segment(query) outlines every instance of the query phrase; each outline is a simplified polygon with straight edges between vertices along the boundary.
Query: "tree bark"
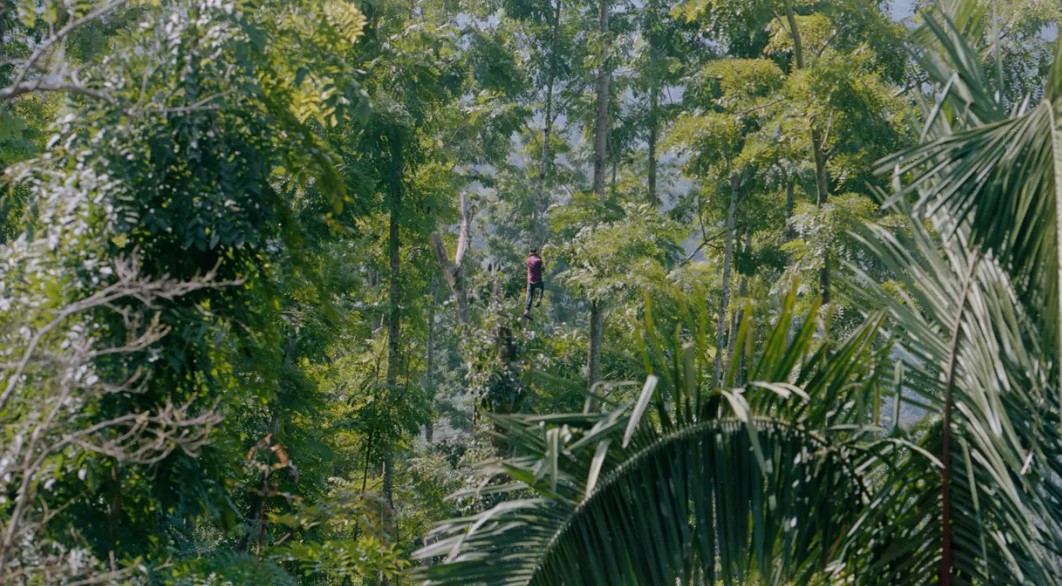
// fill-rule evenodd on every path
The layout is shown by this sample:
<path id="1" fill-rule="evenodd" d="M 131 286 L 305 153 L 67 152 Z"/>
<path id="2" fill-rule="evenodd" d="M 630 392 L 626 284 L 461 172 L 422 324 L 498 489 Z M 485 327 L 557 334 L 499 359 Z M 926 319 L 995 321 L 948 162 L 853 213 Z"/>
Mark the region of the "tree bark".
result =
<path id="1" fill-rule="evenodd" d="M 611 43 L 607 41 L 604 45 L 605 53 L 596 83 L 596 104 L 593 179 L 593 191 L 603 202 L 606 198 L 606 188 L 608 157 L 607 150 L 608 136 L 610 128 L 609 96 L 611 81 L 611 70 L 608 55 L 611 51 Z M 609 38 L 609 0 L 599 0 L 598 22 L 599 32 L 605 40 Z"/>
<path id="2" fill-rule="evenodd" d="M 795 208 L 795 186 L 796 178 L 795 173 L 789 175 L 786 179 L 786 194 L 785 215 L 784 219 L 785 223 L 785 227 L 783 239 L 783 243 L 787 243 L 793 240 L 796 236 L 795 231 L 792 225 L 792 219 Z"/>
<path id="3" fill-rule="evenodd" d="M 401 354 L 400 337 L 401 304 L 400 257 L 400 218 L 403 194 L 402 177 L 401 146 L 397 142 L 392 147 L 392 163 L 395 176 L 393 180 L 389 216 L 388 254 L 389 258 L 388 368 L 386 375 L 386 383 L 391 386 L 396 383 Z"/>
<path id="4" fill-rule="evenodd" d="M 426 348 L 426 363 L 424 381 L 425 387 L 430 391 L 433 408 L 435 403 L 435 381 L 434 377 L 435 365 L 435 327 L 436 307 L 439 298 L 438 291 L 438 280 L 436 276 L 432 279 L 431 292 L 431 301 L 427 317 L 428 325 Z M 434 419 L 430 417 L 424 427 L 424 434 L 425 440 L 429 445 L 433 443 L 434 427 Z M 424 545 L 431 545 L 435 540 L 430 536 L 425 536 Z M 425 566 L 431 566 L 433 561 L 430 557 L 423 561 Z"/>
<path id="5" fill-rule="evenodd" d="M 795 209 L 795 189 L 797 178 L 797 172 L 793 171 L 786 176 L 786 197 L 783 240 L 783 244 L 791 241 L 796 238 L 796 231 L 793 225 L 792 221 Z M 791 343 L 797 328 L 797 323 L 792 323 L 787 332 L 787 344 Z M 786 262 L 787 266 L 791 264 L 793 260 L 793 253 L 786 253 Z"/>
<path id="6" fill-rule="evenodd" d="M 611 73 L 608 55 L 612 48 L 609 41 L 604 46 L 605 53 L 596 85 L 596 101 L 593 190 L 602 202 L 606 201 L 606 184 L 608 159 L 607 146 L 610 127 L 609 100 Z M 589 345 L 587 359 L 588 381 L 588 389 L 592 389 L 600 377 L 600 370 L 602 335 L 604 324 L 601 302 L 597 300 L 591 300 Z M 603 39 L 609 39 L 609 0 L 599 0 L 598 26 Z"/>
<path id="7" fill-rule="evenodd" d="M 391 192 L 389 216 L 388 254 L 389 262 L 388 360 L 385 381 L 389 393 L 396 393 L 398 374 L 401 361 L 400 326 L 401 322 L 400 225 L 404 186 L 404 171 L 402 145 L 399 138 L 394 135 L 390 137 L 391 174 L 390 183 Z M 385 526 L 392 544 L 397 542 L 397 518 L 394 507 L 393 492 L 394 477 L 393 473 L 394 463 L 393 442 L 390 437 L 383 442 L 383 477 L 382 496 L 386 510 L 384 516 Z M 380 585 L 389 586 L 390 580 L 381 576 Z"/>
<path id="8" fill-rule="evenodd" d="M 735 236 L 736 210 L 739 202 L 740 184 L 740 179 L 736 174 L 732 174 L 729 179 L 731 190 L 731 197 L 728 212 L 723 267 L 721 298 L 717 316 L 716 353 L 714 366 L 716 381 L 720 387 L 723 383 L 723 355 L 727 349 L 726 342 L 726 316 L 729 300 L 732 261 Z"/>
<path id="9" fill-rule="evenodd" d="M 659 200 L 657 192 L 657 174 L 658 164 L 657 160 L 658 126 L 659 90 L 658 84 L 655 80 L 650 85 L 647 147 L 648 151 L 648 174 L 647 180 L 650 203 L 659 204 Z"/>
<path id="10" fill-rule="evenodd" d="M 592 390 L 594 386 L 600 379 L 602 334 L 604 326 L 603 312 L 599 301 L 591 301 L 590 310 L 590 322 L 589 345 L 587 364 L 588 378 L 588 390 Z"/>
<path id="11" fill-rule="evenodd" d="M 438 278 L 432 278 L 431 299 L 427 318 L 428 324 L 426 347 L 426 363 L 424 381 L 425 387 L 431 392 L 431 400 L 433 407 L 435 402 L 434 383 L 435 355 L 435 329 L 436 305 L 438 301 Z M 429 444 L 433 443 L 434 421 L 430 418 L 424 427 L 425 441 Z"/>
<path id="12" fill-rule="evenodd" d="M 387 530 L 389 534 L 388 541 L 390 545 L 396 545 L 398 541 L 397 520 L 397 516 L 394 509 L 393 498 L 393 491 L 394 477 L 393 473 L 394 459 L 392 448 L 388 445 L 387 454 L 383 466 L 383 484 L 382 489 L 387 509 Z M 380 586 L 391 586 L 391 582 L 390 578 L 381 574 L 380 579 Z"/>
<path id="13" fill-rule="evenodd" d="M 829 188 L 829 183 L 827 167 L 827 156 L 824 150 L 821 134 L 818 129 L 817 123 L 813 122 L 811 137 L 813 145 L 816 173 L 816 206 L 821 209 L 828 202 Z M 823 264 L 820 273 L 820 291 L 823 304 L 829 304 L 831 295 L 830 286 L 830 250 L 827 246 L 822 259 Z"/>
<path id="14" fill-rule="evenodd" d="M 614 198 L 618 187 L 617 186 L 618 164 L 619 160 L 618 149 L 614 148 L 611 151 L 611 171 L 610 192 Z"/>
<path id="15" fill-rule="evenodd" d="M 451 263 L 440 236 L 437 232 L 433 232 L 430 236 L 432 247 L 444 278 L 456 303 L 458 320 L 462 326 L 467 326 L 470 322 L 470 311 L 468 300 L 467 282 L 464 267 L 465 254 L 470 247 L 471 224 L 473 220 L 474 212 L 469 208 L 465 193 L 460 194 L 460 220 L 457 243 L 454 259 Z"/>
<path id="16" fill-rule="evenodd" d="M 728 346 L 728 356 L 732 364 L 736 365 L 733 369 L 736 374 L 734 381 L 734 386 L 740 386 L 744 384 L 744 366 L 743 361 L 744 349 L 736 347 L 737 340 L 742 318 L 742 312 L 740 308 L 732 312 Z M 745 298 L 748 292 L 748 276 L 743 274 L 739 278 L 738 282 L 737 303 Z M 751 252 L 751 232 L 746 231 L 743 239 L 742 252 L 746 259 Z"/>
<path id="17" fill-rule="evenodd" d="M 811 123 L 811 141 L 815 168 L 816 190 L 816 205 L 820 208 L 827 203 L 829 194 L 828 159 L 818 121 L 813 119 Z M 797 69 L 805 69 L 805 63 L 801 36 L 792 3 L 787 0 L 786 5 L 786 15 L 793 44 L 794 58 Z M 822 268 L 820 272 L 820 291 L 823 303 L 829 303 L 830 297 L 830 267 L 829 250 L 824 255 Z"/>

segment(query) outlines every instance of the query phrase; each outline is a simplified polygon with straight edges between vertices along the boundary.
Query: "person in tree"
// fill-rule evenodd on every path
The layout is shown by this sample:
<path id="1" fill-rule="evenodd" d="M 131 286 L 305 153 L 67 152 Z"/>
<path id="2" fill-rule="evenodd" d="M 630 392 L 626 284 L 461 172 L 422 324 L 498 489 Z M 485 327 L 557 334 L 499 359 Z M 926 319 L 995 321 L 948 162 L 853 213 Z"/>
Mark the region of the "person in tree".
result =
<path id="1" fill-rule="evenodd" d="M 539 294 L 538 300 L 535 304 L 536 307 L 540 306 L 544 295 L 543 266 L 543 260 L 538 254 L 537 249 L 531 248 L 526 262 L 528 283 L 526 300 L 524 318 L 530 318 L 530 311 L 536 289 Z"/>

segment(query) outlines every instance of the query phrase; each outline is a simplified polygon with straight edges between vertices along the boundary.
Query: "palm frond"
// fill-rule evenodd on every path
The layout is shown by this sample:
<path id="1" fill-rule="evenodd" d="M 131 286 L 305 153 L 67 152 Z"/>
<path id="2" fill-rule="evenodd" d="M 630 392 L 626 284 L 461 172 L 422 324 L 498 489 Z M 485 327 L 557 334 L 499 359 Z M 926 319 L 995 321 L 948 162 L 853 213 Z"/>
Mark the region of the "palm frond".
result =
<path id="1" fill-rule="evenodd" d="M 869 228 L 863 243 L 891 268 L 900 282 L 900 295 L 869 279 L 856 302 L 887 308 L 891 318 L 885 329 L 905 352 L 906 390 L 930 410 L 930 428 L 922 438 L 908 438 L 939 458 L 947 435 L 953 448 L 939 470 L 914 452 L 893 462 L 891 477 L 920 483 L 919 495 L 892 480 L 877 489 L 877 501 L 867 509 L 867 519 L 894 535 L 876 537 L 895 551 L 874 572 L 901 577 L 921 576 L 918 581 L 931 581 L 937 572 L 931 563 L 941 555 L 944 507 L 940 500 L 946 482 L 952 499 L 947 509 L 952 531 L 950 572 L 972 583 L 991 583 L 993 576 L 1017 576 L 1019 583 L 1057 583 L 1060 578 L 1052 556 L 1058 551 L 1062 520 L 1057 483 L 1060 471 L 1057 396 L 1052 392 L 1050 363 L 1044 360 L 1037 326 L 1025 311 L 1007 272 L 993 255 L 968 246 L 963 229 L 941 245 L 922 223 L 914 222 L 907 237 Z M 943 414 L 951 409 L 951 423 Z"/>
<path id="2" fill-rule="evenodd" d="M 578 500 L 561 496 L 506 502 L 484 513 L 442 526 L 444 538 L 418 553 L 421 557 L 446 556 L 446 562 L 426 569 L 429 584 L 553 585 L 598 584 L 684 584 L 746 583 L 752 575 L 767 583 L 808 582 L 821 574 L 860 507 L 862 484 L 845 457 L 813 434 L 780 421 L 759 419 L 749 422 L 728 419 L 707 421 L 677 430 L 632 453 L 601 480 L 588 498 Z M 756 426 L 756 448 L 768 456 L 764 464 L 756 458 L 746 424 Z M 578 476 L 570 475 L 565 480 L 572 483 L 568 494 L 580 494 Z"/>
<path id="3" fill-rule="evenodd" d="M 936 105 L 929 113 L 924 143 L 883 160 L 879 170 L 903 178 L 912 177 L 887 204 L 913 198 L 917 214 L 934 219 L 946 238 L 955 238 L 961 228 L 974 246 L 992 252 L 1020 288 L 1022 301 L 1044 325 L 1044 339 L 1057 355 L 1060 340 L 1059 283 L 1061 277 L 1059 259 L 1059 238 L 1062 189 L 1062 63 L 1058 58 L 1043 99 L 1034 105 L 1023 104 L 1011 113 L 1001 103 L 1000 92 L 993 92 L 977 55 L 951 17 L 946 12 L 938 18 L 927 14 L 926 26 L 936 40 L 937 48 L 920 52 L 921 63 L 942 89 Z"/>
<path id="4" fill-rule="evenodd" d="M 428 584 L 646 584 L 809 583 L 829 577 L 842 544 L 868 499 L 867 484 L 858 471 L 862 461 L 829 433 L 855 441 L 862 436 L 853 425 L 841 432 L 829 428 L 862 419 L 826 407 L 834 401 L 849 403 L 871 395 L 880 369 L 871 341 L 880 322 L 871 320 L 855 337 L 829 351 L 813 336 L 817 328 L 813 315 L 806 318 L 795 336 L 784 342 L 793 324 L 794 288 L 770 334 L 772 342 L 751 358 L 749 372 L 757 381 L 740 388 L 708 390 L 713 383 L 711 356 L 697 351 L 696 325 L 670 343 L 648 337 L 654 353 L 646 359 L 657 385 L 648 384 L 640 397 L 608 413 L 555 416 L 497 416 L 495 421 L 522 455 L 496 464 L 487 475 L 502 474 L 512 481 L 491 491 L 531 490 L 535 497 L 505 502 L 480 514 L 446 523 L 437 530 L 439 540 L 419 552 L 420 557 L 444 557 L 446 561 L 421 571 Z M 690 314 L 693 325 L 703 321 Z"/>

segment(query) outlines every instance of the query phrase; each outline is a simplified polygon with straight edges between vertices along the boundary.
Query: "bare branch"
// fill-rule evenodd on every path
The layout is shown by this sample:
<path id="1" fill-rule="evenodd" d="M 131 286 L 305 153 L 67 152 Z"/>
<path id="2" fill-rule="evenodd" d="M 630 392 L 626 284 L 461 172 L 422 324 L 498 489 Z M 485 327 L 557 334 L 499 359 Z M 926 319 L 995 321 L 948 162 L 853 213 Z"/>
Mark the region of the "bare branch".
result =
<path id="1" fill-rule="evenodd" d="M 43 77 L 29 81 L 23 81 L 4 88 L 0 90 L 0 102 L 10 101 L 20 96 L 40 91 L 49 92 L 64 92 L 81 95 L 115 105 L 116 101 L 109 95 L 100 91 L 66 81 L 48 81 Z"/>
<path id="2" fill-rule="evenodd" d="M 465 191 L 463 189 L 460 194 L 460 220 L 457 245 L 454 262 L 460 270 L 463 265 L 464 256 L 470 245 L 470 239 L 471 225 L 474 216 L 475 210 L 469 207 Z"/>
<path id="3" fill-rule="evenodd" d="M 62 41 L 78 28 L 101 18 L 120 7 L 128 3 L 128 0 L 111 0 L 79 18 L 70 21 L 58 31 L 51 34 L 41 42 L 36 49 L 25 62 L 14 78 L 9 88 L 0 91 L 0 101 L 10 100 L 22 94 L 15 92 L 20 88 L 37 63 L 53 46 Z M 20 93 L 27 93 L 37 90 L 52 91 L 38 85 L 32 89 Z"/>
<path id="4" fill-rule="evenodd" d="M 116 282 L 104 288 L 87 298 L 69 305 L 60 310 L 52 320 L 37 330 L 27 345 L 22 358 L 8 377 L 6 388 L 0 396 L 0 410 L 4 409 L 43 338 L 72 316 L 99 307 L 105 306 L 123 298 L 137 299 L 146 306 L 151 307 L 155 299 L 171 300 L 205 288 L 221 288 L 240 284 L 241 281 L 213 282 L 213 270 L 202 279 L 180 282 L 167 279 L 145 279 L 137 273 L 136 261 L 118 260 L 114 266 L 114 272 L 118 278 Z"/>
<path id="5" fill-rule="evenodd" d="M 186 113 L 198 111 L 215 110 L 219 108 L 212 103 L 225 97 L 233 94 L 235 90 L 228 90 L 208 96 L 193 103 L 185 106 L 162 108 L 162 111 L 168 114 L 181 113 Z"/>
<path id="6" fill-rule="evenodd" d="M 92 559 L 86 552 L 71 550 L 42 538 L 47 526 L 66 505 L 51 507 L 49 484 L 72 472 L 55 467 L 55 454 L 90 453 L 106 457 L 127 465 L 151 466 L 177 452 L 193 456 L 209 442 L 212 431 L 222 421 L 217 404 L 199 406 L 195 397 L 177 405 L 168 402 L 152 408 L 120 414 L 100 421 L 90 406 L 108 395 L 143 392 L 149 379 L 143 368 L 108 378 L 95 374 L 96 361 L 102 357 L 135 355 L 149 350 L 167 335 L 169 327 L 159 321 L 158 305 L 202 289 L 239 285 L 240 281 L 216 281 L 216 267 L 204 276 L 185 281 L 144 276 L 134 258 L 115 260 L 110 267 L 113 281 L 86 297 L 56 309 L 46 304 L 27 303 L 25 313 L 17 309 L 0 314 L 6 320 L 0 336 L 8 348 L 21 346 L 20 355 L 0 364 L 0 372 L 7 376 L 0 402 L 0 424 L 12 441 L 0 446 L 0 495 L 7 495 L 5 516 L 0 522 L 0 584 L 16 580 L 47 583 L 97 583 L 100 576 L 116 576 L 97 565 L 72 564 L 72 559 Z M 126 340 L 101 347 L 90 326 L 98 311 L 113 312 L 125 326 Z M 21 565 L 25 559 L 33 559 L 32 567 Z"/>
<path id="7" fill-rule="evenodd" d="M 442 270 L 444 278 L 452 289 L 454 285 L 454 275 L 457 269 L 454 263 L 450 261 L 448 254 L 438 232 L 431 232 L 430 239 L 436 259 Z"/>
<path id="8" fill-rule="evenodd" d="M 446 282 L 456 303 L 459 322 L 466 326 L 470 321 L 470 314 L 464 264 L 465 255 L 470 247 L 471 227 L 475 211 L 468 204 L 466 195 L 463 190 L 460 195 L 460 213 L 461 217 L 458 230 L 458 240 L 454 260 L 451 262 L 440 237 L 437 232 L 433 232 L 430 237 L 433 250 Z"/>

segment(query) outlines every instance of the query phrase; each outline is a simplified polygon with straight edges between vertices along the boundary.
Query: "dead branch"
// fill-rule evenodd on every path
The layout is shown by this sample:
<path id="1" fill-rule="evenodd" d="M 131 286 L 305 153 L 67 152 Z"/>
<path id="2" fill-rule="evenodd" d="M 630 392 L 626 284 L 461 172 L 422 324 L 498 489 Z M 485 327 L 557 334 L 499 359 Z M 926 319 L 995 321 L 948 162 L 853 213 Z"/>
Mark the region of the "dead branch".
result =
<path id="1" fill-rule="evenodd" d="M 111 282 L 89 295 L 57 308 L 27 300 L 23 306 L 0 315 L 7 320 L 0 336 L 0 347 L 17 348 L 17 354 L 0 365 L 0 373 L 7 378 L 0 400 L 0 422 L 11 441 L 0 447 L 0 496 L 6 495 L 4 506 L 8 513 L 0 523 L 0 583 L 21 580 L 92 584 L 102 576 L 117 576 L 100 568 L 79 569 L 67 557 L 88 555 L 49 548 L 59 547 L 43 538 L 47 526 L 65 506 L 52 507 L 49 484 L 72 472 L 56 468 L 54 455 L 78 453 L 99 455 L 126 465 L 151 466 L 178 452 L 194 457 L 210 440 L 210 434 L 222 420 L 216 404 L 204 405 L 194 397 L 180 404 L 166 403 L 149 410 L 136 411 L 97 421 L 88 407 L 107 395 L 143 392 L 148 382 L 147 371 L 138 367 L 114 381 L 95 373 L 95 365 L 101 357 L 135 356 L 150 351 L 169 333 L 169 327 L 159 321 L 159 305 L 200 290 L 240 285 L 240 281 L 217 281 L 215 269 L 198 278 L 181 281 L 167 277 L 155 278 L 143 275 L 135 258 L 115 260 L 110 267 Z M 123 341 L 101 346 L 91 325 L 99 320 L 99 312 L 117 314 L 127 333 Z M 24 559 L 34 559 L 32 567 L 22 565 Z"/>
<path id="2" fill-rule="evenodd" d="M 460 219 L 458 231 L 458 239 L 454 259 L 451 261 L 438 233 L 434 231 L 430 236 L 431 244 L 444 278 L 456 302 L 459 322 L 465 326 L 470 322 L 470 312 L 468 304 L 468 294 L 465 273 L 464 261 L 466 254 L 470 247 L 471 231 L 471 225 L 474 218 L 475 210 L 468 205 L 466 195 L 463 190 L 460 195 Z"/>
<path id="3" fill-rule="evenodd" d="M 41 75 L 38 80 L 27 81 L 28 77 L 34 72 L 39 61 L 54 47 L 62 42 L 77 29 L 101 18 L 128 3 L 129 0 L 109 0 L 81 17 L 74 19 L 42 40 L 32 54 L 22 63 L 9 86 L 0 90 L 0 103 L 34 91 L 69 91 L 108 101 L 112 100 L 102 93 L 77 84 L 71 84 L 67 82 L 43 82 L 47 75 Z"/>

